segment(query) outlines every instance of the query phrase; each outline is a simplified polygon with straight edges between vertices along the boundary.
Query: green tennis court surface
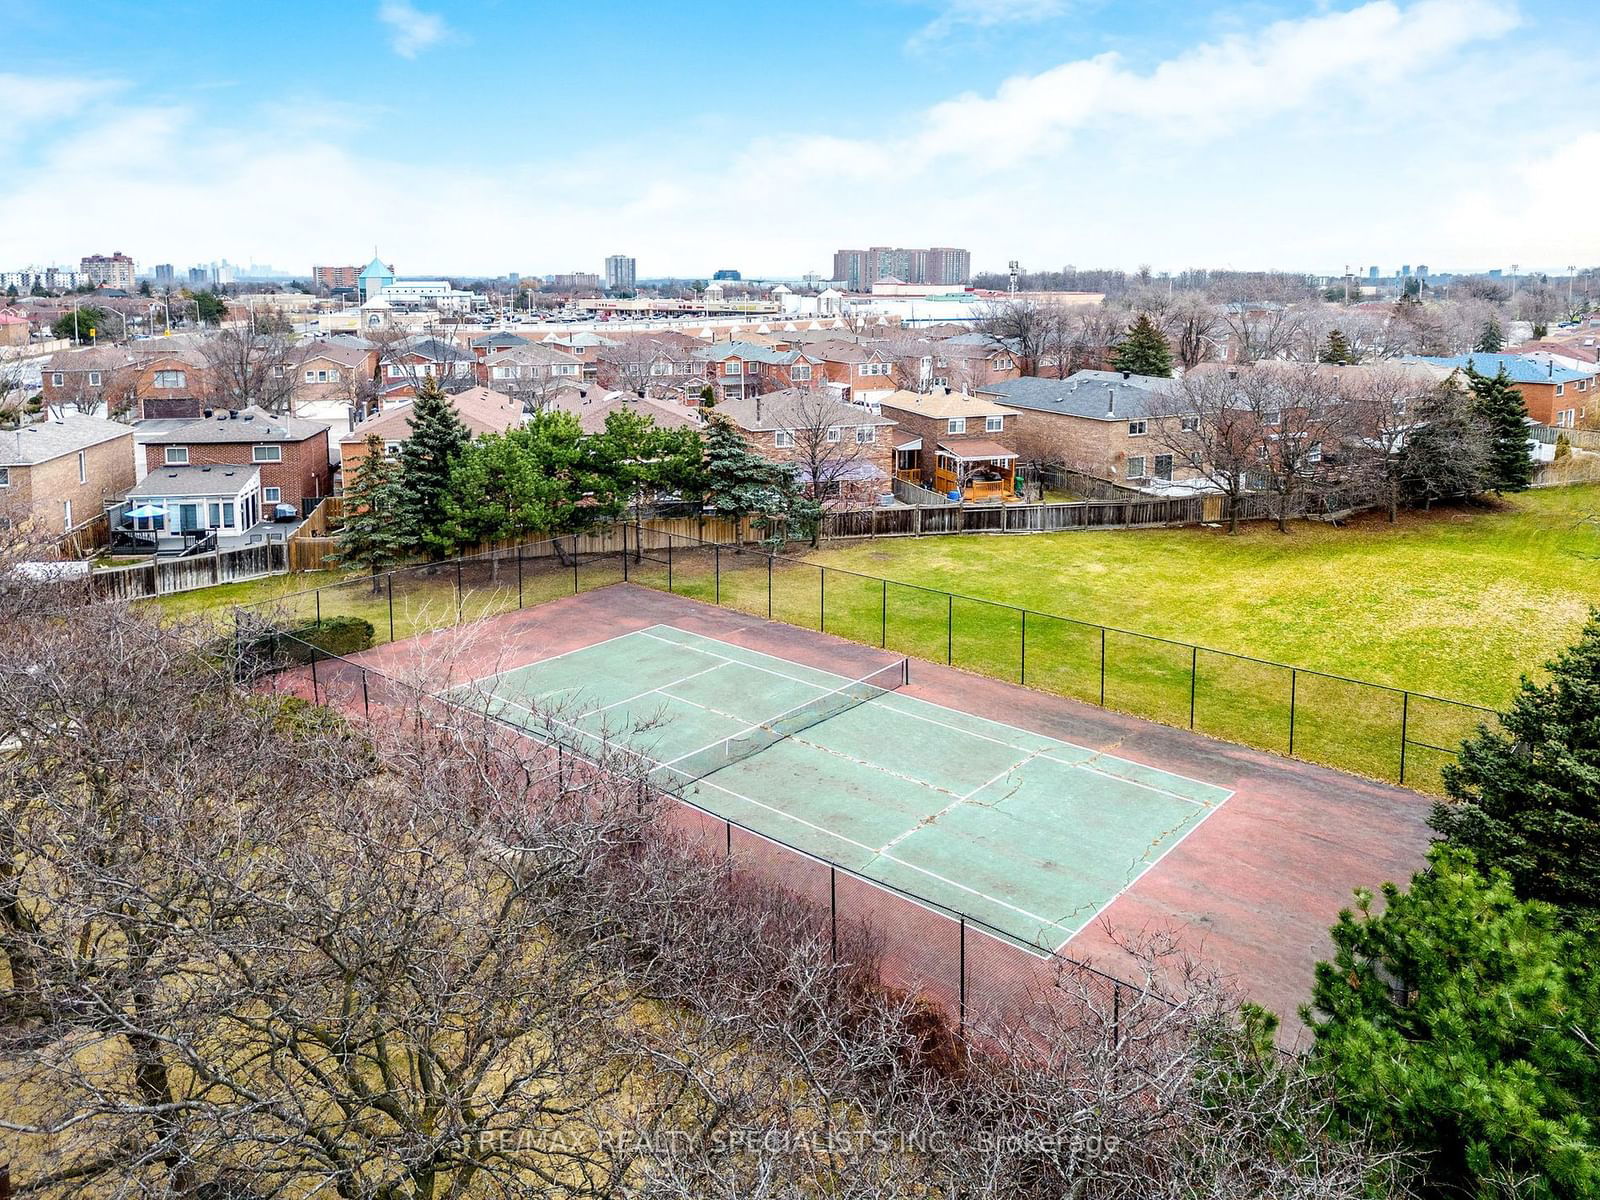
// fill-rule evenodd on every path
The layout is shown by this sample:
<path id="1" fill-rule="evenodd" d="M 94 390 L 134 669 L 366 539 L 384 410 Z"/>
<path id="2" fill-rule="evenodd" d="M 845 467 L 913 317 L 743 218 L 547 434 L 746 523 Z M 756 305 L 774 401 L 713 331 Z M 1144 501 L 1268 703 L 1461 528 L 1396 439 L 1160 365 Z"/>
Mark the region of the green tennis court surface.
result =
<path id="1" fill-rule="evenodd" d="M 716 814 L 865 875 L 967 914 L 1029 945 L 1052 949 L 1063 944 L 1230 795 L 1229 790 L 871 685 L 852 687 L 848 678 L 667 626 L 655 626 L 475 682 L 470 690 L 502 718 L 535 728 L 534 709 L 570 726 L 564 737 L 590 753 L 604 740 L 623 744 L 657 761 L 701 770 L 715 761 L 713 773 L 678 789 L 685 798 Z M 765 725 L 786 732 L 786 714 L 818 703 L 830 712 L 835 694 L 849 698 L 849 707 L 768 746 Z M 760 750 L 752 756 L 720 765 L 724 739 L 753 737 Z"/>

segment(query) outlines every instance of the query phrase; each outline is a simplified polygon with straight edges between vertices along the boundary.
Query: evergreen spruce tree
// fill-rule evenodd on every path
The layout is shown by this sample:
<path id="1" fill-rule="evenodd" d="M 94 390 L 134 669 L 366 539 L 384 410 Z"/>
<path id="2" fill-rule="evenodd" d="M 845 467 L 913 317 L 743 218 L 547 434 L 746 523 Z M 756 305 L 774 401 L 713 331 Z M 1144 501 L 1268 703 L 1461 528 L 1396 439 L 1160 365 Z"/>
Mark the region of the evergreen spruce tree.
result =
<path id="1" fill-rule="evenodd" d="M 1332 930 L 1335 957 L 1316 966 L 1312 1003 L 1303 1014 L 1315 1037 L 1310 1066 L 1328 1078 L 1350 1128 L 1419 1154 L 1424 1196 L 1569 1200 L 1600 1195 L 1600 1138 L 1593 1115 L 1600 1100 L 1600 1060 L 1591 1037 L 1600 1020 L 1600 988 L 1591 964 L 1600 947 L 1590 932 L 1564 929 L 1553 906 L 1519 899 L 1504 872 L 1478 870 L 1469 851 L 1439 844 L 1407 891 L 1386 883 L 1380 913 L 1365 890 Z"/>
<path id="2" fill-rule="evenodd" d="M 382 440 L 374 434 L 365 439 L 365 453 L 345 490 L 343 523 L 337 532 L 334 558 L 342 564 L 367 568 L 371 571 L 374 593 L 381 591 L 380 572 L 402 561 L 411 549 L 402 514 L 404 504 L 398 464 L 387 454 Z"/>
<path id="3" fill-rule="evenodd" d="M 415 544 L 428 548 L 437 558 L 449 550 L 452 543 L 445 526 L 444 500 L 450 485 L 451 472 L 471 437 L 437 380 L 429 376 L 418 389 L 409 420 L 411 432 L 400 453 L 403 502 L 402 512 L 405 526 Z"/>
<path id="4" fill-rule="evenodd" d="M 1165 337 L 1147 314 L 1140 314 L 1114 349 L 1112 369 L 1140 375 L 1170 377 L 1172 373 L 1172 357 L 1171 350 Z"/>
<path id="5" fill-rule="evenodd" d="M 1504 336 L 1502 328 L 1496 317 L 1490 316 L 1481 327 L 1477 341 L 1474 347 L 1475 352 L 1492 353 L 1500 353 L 1504 347 Z"/>
<path id="6" fill-rule="evenodd" d="M 1473 398 L 1463 394 L 1451 383 L 1442 383 L 1423 396 L 1414 413 L 1415 425 L 1407 431 L 1401 452 L 1400 479 L 1409 502 L 1427 508 L 1439 500 L 1478 495 L 1490 485 L 1490 446 L 1487 431 L 1477 416 Z"/>
<path id="7" fill-rule="evenodd" d="M 707 506 L 718 515 L 734 520 L 779 512 L 787 507 L 786 490 L 792 490 L 792 474 L 754 452 L 730 420 L 718 414 L 709 414 L 706 430 L 704 464 Z"/>
<path id="8" fill-rule="evenodd" d="M 1521 898 L 1549 901 L 1581 921 L 1600 918 L 1600 612 L 1594 611 L 1576 643 L 1547 665 L 1548 681 L 1539 684 L 1524 677 L 1508 711 L 1500 714 L 1498 729 L 1483 727 L 1462 745 L 1457 762 L 1442 769 L 1449 799 L 1435 805 L 1429 824 L 1449 843 L 1471 850 L 1483 866 L 1506 871 Z"/>
<path id="9" fill-rule="evenodd" d="M 1477 417 L 1487 430 L 1489 441 L 1489 477 L 1486 486 L 1498 494 L 1524 490 L 1532 484 L 1533 464 L 1529 448 L 1528 413 L 1521 394 L 1511 383 L 1502 364 L 1494 377 L 1478 374 L 1469 358 L 1466 374 Z"/>
<path id="10" fill-rule="evenodd" d="M 1335 328 L 1329 332 L 1326 342 L 1318 358 L 1323 364 L 1350 365 L 1357 362 L 1357 357 L 1342 330 Z"/>

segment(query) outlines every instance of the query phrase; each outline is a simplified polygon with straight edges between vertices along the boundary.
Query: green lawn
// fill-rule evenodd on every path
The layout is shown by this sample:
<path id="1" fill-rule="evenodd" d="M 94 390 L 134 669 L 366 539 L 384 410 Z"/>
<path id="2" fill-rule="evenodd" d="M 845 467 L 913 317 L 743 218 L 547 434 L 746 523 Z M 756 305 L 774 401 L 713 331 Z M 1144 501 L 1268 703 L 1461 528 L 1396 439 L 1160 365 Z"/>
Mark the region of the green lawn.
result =
<path id="1" fill-rule="evenodd" d="M 1300 521 L 1283 535 L 1264 522 L 1238 533 L 1198 529 L 884 539 L 831 548 L 772 564 L 760 553 L 677 548 L 670 564 L 661 550 L 629 567 L 633 581 L 1253 745 L 1394 780 L 1433 790 L 1449 751 L 1483 719 L 1478 711 L 1425 697 L 1496 707 L 1505 703 L 1522 671 L 1533 672 L 1578 632 L 1590 603 L 1600 603 L 1600 486 L 1534 492 L 1493 505 L 1404 515 L 1396 526 L 1369 515 L 1340 528 Z M 380 641 L 414 635 L 573 592 L 571 568 L 550 560 L 491 576 L 486 565 L 471 566 L 458 584 L 454 566 L 401 572 L 376 595 L 363 576 L 301 575 L 212 588 L 153 601 L 167 611 L 193 613 L 226 605 L 276 601 L 293 617 L 364 616 Z M 585 562 L 577 588 L 587 590 L 621 579 L 620 558 L 604 556 Z M 1416 695 L 1321 677 L 1317 672 L 1408 690 Z"/>

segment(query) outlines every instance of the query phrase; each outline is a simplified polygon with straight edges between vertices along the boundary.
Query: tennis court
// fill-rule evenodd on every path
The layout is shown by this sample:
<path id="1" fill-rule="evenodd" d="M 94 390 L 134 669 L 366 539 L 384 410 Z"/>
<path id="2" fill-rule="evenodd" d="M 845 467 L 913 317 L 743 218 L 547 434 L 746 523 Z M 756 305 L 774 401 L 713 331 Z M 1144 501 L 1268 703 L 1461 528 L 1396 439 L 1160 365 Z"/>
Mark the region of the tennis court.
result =
<path id="1" fill-rule="evenodd" d="M 655 781 L 706 810 L 857 872 L 965 913 L 1029 946 L 1054 950 L 1072 937 L 1233 794 L 1227 789 L 944 706 L 899 691 L 909 667 L 902 659 L 858 680 L 666 625 L 656 625 L 487 677 L 451 692 L 457 701 L 473 697 L 501 718 L 539 732 L 554 717 L 563 740 L 592 755 L 606 742 L 623 745 L 653 760 Z"/>

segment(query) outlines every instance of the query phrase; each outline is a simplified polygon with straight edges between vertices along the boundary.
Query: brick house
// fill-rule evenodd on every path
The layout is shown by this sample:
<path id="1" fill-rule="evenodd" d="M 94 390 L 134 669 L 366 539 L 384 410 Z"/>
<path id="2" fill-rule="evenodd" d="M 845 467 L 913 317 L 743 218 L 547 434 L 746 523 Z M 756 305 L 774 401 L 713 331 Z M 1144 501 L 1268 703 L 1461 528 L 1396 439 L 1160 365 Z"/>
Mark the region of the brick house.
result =
<path id="1" fill-rule="evenodd" d="M 134 483 L 133 428 L 117 422 L 72 411 L 0 433 L 0 518 L 7 526 L 31 519 L 41 531 L 64 532 L 100 514 L 108 500 L 123 495 Z"/>
<path id="2" fill-rule="evenodd" d="M 817 360 L 820 380 L 832 385 L 842 399 L 869 407 L 881 396 L 896 390 L 897 358 L 889 347 L 864 344 L 852 341 L 831 338 L 823 340 L 806 342 L 804 351 Z"/>
<path id="3" fill-rule="evenodd" d="M 448 390 L 459 390 L 472 386 L 475 380 L 477 360 L 473 354 L 444 339 L 424 336 L 400 345 L 384 359 L 380 375 L 380 389 L 385 396 L 400 396 L 415 395 L 416 389 L 425 378 L 435 378 Z"/>
<path id="4" fill-rule="evenodd" d="M 478 360 L 476 371 L 479 385 L 514 394 L 520 389 L 538 390 L 553 382 L 566 381 L 576 382 L 582 378 L 583 364 L 577 357 L 556 347 L 524 341 L 524 345 L 496 350 Z"/>
<path id="5" fill-rule="evenodd" d="M 695 355 L 706 348 L 702 340 L 682 333 L 667 331 L 626 337 L 615 346 L 600 349 L 596 354 L 596 381 L 606 388 L 640 390 L 653 394 L 698 392 L 705 382 L 706 363 Z"/>
<path id="6" fill-rule="evenodd" d="M 384 407 L 383 411 L 355 425 L 338 443 L 341 478 L 347 488 L 358 465 L 367 453 L 366 443 L 369 436 L 377 436 L 384 444 L 386 454 L 397 455 L 410 434 L 413 405 L 407 400 Z M 464 391 L 449 395 L 448 400 L 472 436 L 476 437 L 493 432 L 504 432 L 523 424 L 525 417 L 524 407 L 520 401 L 508 395 L 482 387 L 473 387 Z"/>
<path id="7" fill-rule="evenodd" d="M 933 392 L 894 391 L 878 401 L 882 414 L 896 421 L 895 475 L 945 494 L 958 489 L 966 500 L 1014 498 L 1019 412 L 989 399 L 937 388 Z"/>
<path id="8" fill-rule="evenodd" d="M 1596 368 L 1576 369 L 1560 366 L 1548 354 L 1535 358 L 1512 354 L 1476 353 L 1462 356 L 1405 358 L 1401 362 L 1426 364 L 1439 378 L 1447 378 L 1456 371 L 1464 372 L 1469 366 L 1481 375 L 1494 376 L 1503 368 L 1522 396 L 1530 417 L 1542 425 L 1572 429 L 1583 423 L 1597 410 L 1596 396 L 1597 378 Z"/>
<path id="9" fill-rule="evenodd" d="M 930 381 L 936 386 L 947 386 L 974 393 L 999 382 L 1021 377 L 1021 365 L 1014 351 L 996 343 L 982 333 L 969 333 L 936 342 L 931 349 L 933 360 L 930 366 Z"/>
<path id="10" fill-rule="evenodd" d="M 251 407 L 230 412 L 222 410 L 144 439 L 147 470 L 152 474 L 164 468 L 230 465 L 259 467 L 262 510 L 270 515 L 272 506 L 281 503 L 303 511 L 306 503 L 327 495 L 332 491 L 332 471 L 329 459 L 329 431 L 326 425 L 294 417 L 274 416 L 259 408 Z"/>
<path id="11" fill-rule="evenodd" d="M 1160 434 L 1183 419 L 1165 414 L 1167 396 L 1175 385 L 1172 379 L 1096 371 L 1081 371 L 1063 380 L 1030 376 L 998 381 L 980 390 L 979 395 L 1017 413 L 1014 442 L 1022 462 L 1055 464 L 1103 480 L 1135 488 L 1195 478 L 1161 443 Z"/>
<path id="12" fill-rule="evenodd" d="M 137 371 L 134 358 L 126 349 L 113 345 L 56 351 L 42 368 L 42 393 L 46 406 L 55 409 L 72 408 L 91 414 L 108 402 L 110 412 L 121 412 L 132 399 Z"/>
<path id="13" fill-rule="evenodd" d="M 137 354 L 134 361 L 133 380 L 134 409 L 140 419 L 198 417 L 203 410 L 207 384 L 208 364 L 198 349 L 185 346 Z"/>
<path id="14" fill-rule="evenodd" d="M 295 408 L 302 406 L 324 406 L 353 403 L 364 382 L 373 380 L 378 364 L 378 350 L 374 344 L 354 339 L 337 341 L 315 340 L 293 349 L 289 366 L 293 373 L 292 401 Z"/>
<path id="15" fill-rule="evenodd" d="M 745 341 L 731 341 L 710 346 L 693 352 L 696 360 L 703 364 L 706 381 L 714 385 L 721 399 L 739 399 L 792 388 L 807 389 L 825 382 L 821 375 L 823 364 L 822 356 L 809 349 L 782 349 Z"/>
<path id="16" fill-rule="evenodd" d="M 893 419 L 840 400 L 827 390 L 788 390 L 719 402 L 715 411 L 731 420 L 754 451 L 770 461 L 794 466 L 798 483 L 810 494 L 831 504 L 873 504 L 890 489 L 894 466 Z"/>
<path id="17" fill-rule="evenodd" d="M 29 344 L 31 333 L 30 321 L 20 314 L 0 309 L 0 346 L 7 347 L 25 346 Z"/>

